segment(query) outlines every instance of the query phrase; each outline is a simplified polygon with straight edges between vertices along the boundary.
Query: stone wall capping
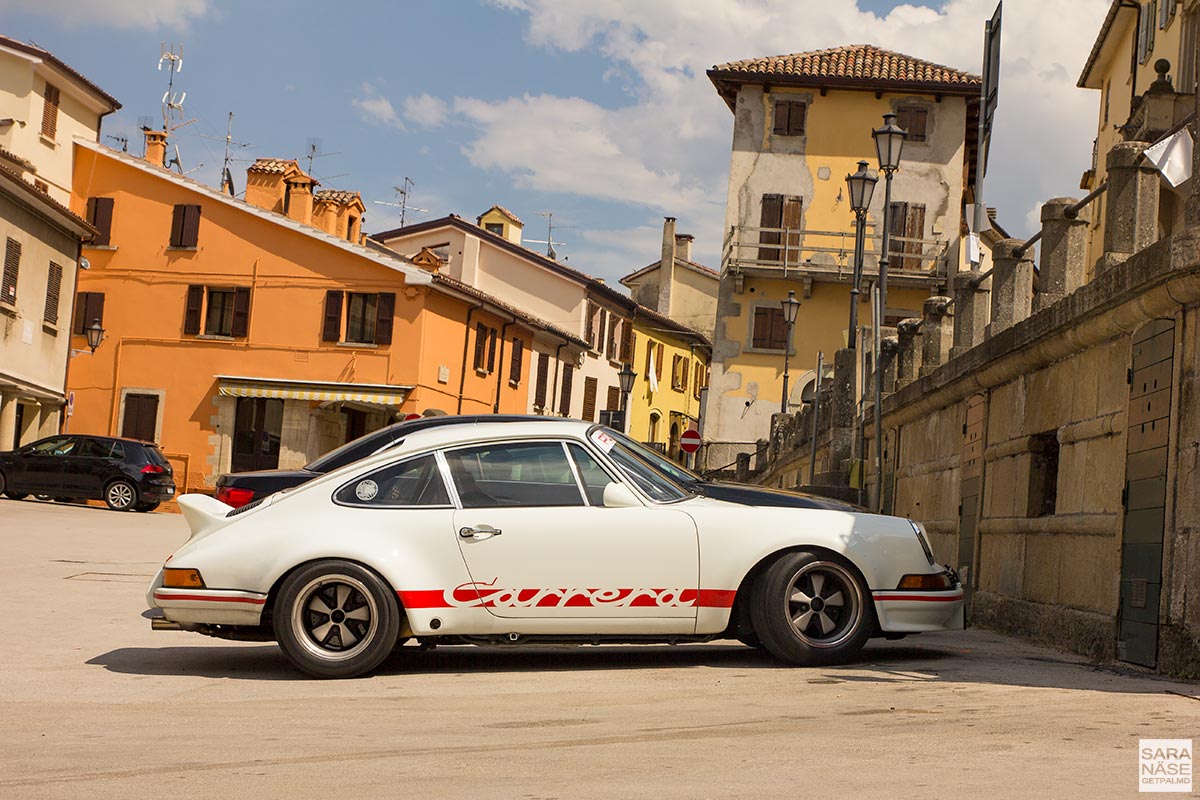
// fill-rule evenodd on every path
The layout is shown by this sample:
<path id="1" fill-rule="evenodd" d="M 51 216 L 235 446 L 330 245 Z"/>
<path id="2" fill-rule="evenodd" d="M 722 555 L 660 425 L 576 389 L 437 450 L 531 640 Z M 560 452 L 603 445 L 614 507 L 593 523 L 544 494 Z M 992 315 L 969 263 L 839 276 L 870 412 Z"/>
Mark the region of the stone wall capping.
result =
<path id="1" fill-rule="evenodd" d="M 992 517 L 979 520 L 979 530 L 980 534 L 1009 535 L 1017 534 L 1026 535 L 1034 534 L 1051 535 L 1080 535 L 1110 537 L 1116 538 L 1121 526 L 1121 515 L 1100 513 L 1081 513 L 1077 514 L 1055 515 L 1040 517 Z"/>

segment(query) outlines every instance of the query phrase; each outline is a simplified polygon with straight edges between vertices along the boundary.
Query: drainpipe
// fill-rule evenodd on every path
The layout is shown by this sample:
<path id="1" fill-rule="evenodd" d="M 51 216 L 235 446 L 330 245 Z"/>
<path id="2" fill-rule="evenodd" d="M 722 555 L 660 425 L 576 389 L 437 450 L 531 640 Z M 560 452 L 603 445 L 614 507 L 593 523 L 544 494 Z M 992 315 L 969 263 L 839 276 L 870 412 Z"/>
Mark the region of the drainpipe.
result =
<path id="1" fill-rule="evenodd" d="M 67 356 L 64 368 L 63 386 L 64 402 L 60 415 L 60 433 L 66 433 L 70 422 L 67 413 L 66 399 L 69 391 L 68 384 L 72 355 L 71 338 L 74 334 L 74 323 L 79 292 L 79 280 L 82 270 L 81 266 L 83 241 L 79 240 L 76 247 L 75 273 L 73 287 L 71 308 L 67 321 Z M 92 240 L 89 235 L 88 240 Z"/>
<path id="2" fill-rule="evenodd" d="M 465 378 L 467 367 L 467 358 L 469 350 L 469 344 L 471 332 L 471 322 L 474 312 L 483 308 L 483 303 L 469 309 L 465 324 L 466 330 L 464 337 L 464 343 L 462 359 L 462 365 L 460 377 L 460 389 L 456 413 L 461 415 L 463 407 L 463 394 L 465 390 Z"/>
<path id="3" fill-rule="evenodd" d="M 547 399 L 548 405 L 552 415 L 555 413 L 556 402 L 558 397 L 558 384 L 561 365 L 561 349 L 566 346 L 567 342 L 563 341 L 557 348 L 555 354 L 555 369 L 554 378 L 552 382 L 550 395 Z"/>
<path id="4" fill-rule="evenodd" d="M 495 398 L 493 408 L 493 413 L 499 413 L 501 387 L 502 387 L 505 342 L 507 329 L 517 320 L 514 319 L 504 324 L 501 329 L 500 336 L 499 358 L 496 367 L 496 387 Z"/>

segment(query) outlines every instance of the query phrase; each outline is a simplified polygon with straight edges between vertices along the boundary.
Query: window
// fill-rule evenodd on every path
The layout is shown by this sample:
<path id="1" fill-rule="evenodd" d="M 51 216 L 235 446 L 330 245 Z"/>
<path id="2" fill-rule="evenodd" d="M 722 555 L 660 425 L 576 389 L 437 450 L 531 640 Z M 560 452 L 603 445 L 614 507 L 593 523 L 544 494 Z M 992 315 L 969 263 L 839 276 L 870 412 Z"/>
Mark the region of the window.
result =
<path id="1" fill-rule="evenodd" d="M 204 320 L 204 335 L 224 336 L 238 338 L 247 336 L 250 295 L 250 287 L 208 287 L 201 285 L 190 285 L 187 289 L 183 330 L 184 335 L 199 335 L 201 328 L 201 321 Z M 207 313 L 205 313 L 205 300 L 207 294 Z"/>
<path id="2" fill-rule="evenodd" d="M 607 388 L 606 406 L 605 410 L 612 411 L 620 410 L 621 399 L 620 386 L 611 386 Z"/>
<path id="3" fill-rule="evenodd" d="M 72 327 L 72 333 L 79 335 L 85 335 L 88 327 L 94 322 L 98 322 L 103 325 L 105 295 L 101 292 L 79 292 L 76 301 L 75 317 Z"/>
<path id="4" fill-rule="evenodd" d="M 503 223 L 485 223 L 484 228 L 490 233 L 501 236 L 503 235 Z"/>
<path id="5" fill-rule="evenodd" d="M 1185 11 L 1181 36 L 1182 41 L 1180 49 L 1179 66 L 1177 73 L 1177 92 L 1190 94 L 1195 91 L 1197 71 L 1197 60 L 1196 55 L 1200 37 L 1200 8 L 1194 7 Z"/>
<path id="6" fill-rule="evenodd" d="M 705 366 L 702 362 L 697 362 L 695 366 L 694 380 L 693 381 L 694 385 L 693 392 L 696 399 L 700 399 L 702 391 L 708 384 L 708 372 Z"/>
<path id="7" fill-rule="evenodd" d="M 607 454 L 626 477 L 652 500 L 658 502 L 669 502 L 687 498 L 688 494 L 684 489 L 667 479 L 659 472 L 650 466 L 632 449 L 628 447 L 620 440 Z M 652 415 L 652 426 L 657 418 Z"/>
<path id="8" fill-rule="evenodd" d="M 892 241 L 889 246 L 891 265 L 895 269 L 918 270 L 923 268 L 923 258 L 924 244 L 926 208 L 924 204 L 900 202 L 894 202 L 891 207 L 890 221 Z"/>
<path id="9" fill-rule="evenodd" d="M 897 111 L 897 125 L 908 133 L 907 142 L 915 142 L 919 143 L 927 141 L 927 128 L 928 110 L 920 107 L 910 106 L 898 106 Z"/>
<path id="10" fill-rule="evenodd" d="M 538 356 L 536 375 L 534 406 L 538 409 L 545 409 L 547 404 L 547 397 L 549 366 L 549 354 L 541 352 Z"/>
<path id="11" fill-rule="evenodd" d="M 580 478 L 583 484 L 586 497 L 591 506 L 604 507 L 604 487 L 615 481 L 608 473 L 585 448 L 572 442 L 567 446 L 571 456 L 578 470 Z"/>
<path id="12" fill-rule="evenodd" d="M 355 226 L 358 220 L 357 216 L 349 215 L 347 221 L 347 228 L 346 237 L 348 241 L 354 241 Z"/>
<path id="13" fill-rule="evenodd" d="M 494 370 L 497 338 L 498 334 L 497 330 L 481 322 L 476 324 L 476 340 L 474 354 L 474 368 L 481 372 L 490 373 Z"/>
<path id="14" fill-rule="evenodd" d="M 1157 9 L 1156 0 L 1150 0 L 1142 5 L 1140 9 L 1137 57 L 1140 64 L 1146 64 L 1152 54 L 1154 46 L 1156 14 Z M 1169 2 L 1173 4 L 1173 0 L 1163 0 Z"/>
<path id="15" fill-rule="evenodd" d="M 590 348 L 594 348 L 596 344 L 596 330 L 595 328 L 599 311 L 597 306 L 589 301 L 586 306 L 585 315 L 585 338 Z"/>
<path id="16" fill-rule="evenodd" d="M 1054 515 L 1056 509 L 1058 469 L 1060 449 L 1056 430 L 1033 435 L 1030 442 L 1031 460 L 1030 464 L 1027 517 L 1037 517 Z"/>
<path id="17" fill-rule="evenodd" d="M 662 343 L 658 343 L 648 340 L 647 343 L 645 369 L 645 376 L 648 380 L 653 372 L 656 380 L 661 379 L 663 367 L 662 364 L 664 357 L 664 347 Z"/>
<path id="18" fill-rule="evenodd" d="M 563 364 L 563 371 L 560 395 L 559 413 L 563 416 L 570 416 L 570 408 L 572 392 L 574 365 L 570 364 Z"/>
<path id="19" fill-rule="evenodd" d="M 445 454 L 451 476 L 464 508 L 562 506 L 584 506 L 583 496 L 561 442 L 524 442 L 496 444 L 450 451 Z"/>
<path id="20" fill-rule="evenodd" d="M 234 291 L 230 289 L 217 289 L 209 287 L 207 291 L 208 304 L 205 328 L 205 333 L 209 335 L 231 336 L 234 305 Z"/>
<path id="21" fill-rule="evenodd" d="M 605 352 L 606 357 L 612 360 L 616 360 L 618 356 L 618 331 L 621 320 L 613 314 L 609 314 L 609 319 L 608 334 Z"/>
<path id="22" fill-rule="evenodd" d="M 52 139 L 56 138 L 57 121 L 60 99 L 60 90 L 47 82 L 45 89 L 41 129 L 41 135 Z"/>
<path id="23" fill-rule="evenodd" d="M 395 312 L 395 293 L 350 293 L 329 289 L 326 293 L 322 327 L 322 342 L 341 342 L 343 307 L 346 307 L 345 342 L 352 344 L 391 345 Z"/>
<path id="24" fill-rule="evenodd" d="M 634 340 L 632 319 L 623 321 L 621 332 L 621 342 L 619 360 L 623 363 L 628 363 L 631 361 L 634 348 Z"/>
<path id="25" fill-rule="evenodd" d="M 1103 93 L 1103 122 L 1106 126 L 1109 122 L 1110 114 L 1111 86 L 1111 78 L 1106 81 Z M 1096 160 L 1096 143 L 1094 140 L 1093 157 L 1093 169 L 1095 168 Z"/>
<path id="26" fill-rule="evenodd" d="M 90 244 L 94 246 L 109 246 L 111 242 L 111 229 L 114 199 L 107 197 L 94 197 L 87 200 L 87 219 L 99 232 Z"/>
<path id="27" fill-rule="evenodd" d="M 6 244 L 5 257 L 2 278 L 0 278 L 0 302 L 15 305 L 17 294 L 20 261 L 22 248 L 20 242 L 8 237 Z"/>
<path id="28" fill-rule="evenodd" d="M 174 205 L 172 224 L 169 243 L 171 247 L 184 248 L 196 248 L 198 241 L 198 231 L 201 213 L 200 205 L 182 204 Z"/>
<path id="29" fill-rule="evenodd" d="M 509 375 L 509 382 L 514 386 L 519 384 L 522 377 L 524 342 L 521 338 L 514 337 L 512 341 Z"/>
<path id="30" fill-rule="evenodd" d="M 754 309 L 752 335 L 752 347 L 757 349 L 774 350 L 785 350 L 788 346 L 788 330 L 782 307 L 758 307 Z"/>
<path id="31" fill-rule="evenodd" d="M 774 110 L 773 133 L 777 135 L 801 136 L 805 134 L 806 115 L 807 105 L 803 101 L 784 100 L 774 102 Z"/>
<path id="32" fill-rule="evenodd" d="M 770 264 L 782 264 L 786 258 L 786 264 L 800 264 L 800 242 L 803 231 L 803 198 L 796 196 L 785 196 L 781 194 L 765 194 L 761 197 L 759 244 L 764 245 L 776 245 L 772 247 L 759 247 L 758 252 L 758 260 Z M 786 244 L 786 250 L 780 247 Z"/>
<path id="33" fill-rule="evenodd" d="M 1159 8 L 1158 21 L 1158 26 L 1161 30 L 1167 28 L 1174 17 L 1176 12 L 1176 0 L 1158 0 L 1161 4 Z"/>
<path id="34" fill-rule="evenodd" d="M 61 283 L 63 271 L 63 266 L 50 261 L 47 279 L 46 301 L 44 311 L 44 322 L 51 325 L 57 325 L 60 301 Z"/>
<path id="35" fill-rule="evenodd" d="M 437 461 L 433 455 L 427 455 L 387 467 L 355 480 L 339 489 L 334 496 L 335 502 L 348 505 L 372 507 L 447 506 L 451 504 Z"/>
<path id="36" fill-rule="evenodd" d="M 595 421 L 596 404 L 598 389 L 598 380 L 594 377 L 586 377 L 585 381 L 582 414 L 581 419 L 591 422 Z"/>
<path id="37" fill-rule="evenodd" d="M 122 400 L 124 407 L 121 432 L 121 437 L 144 441 L 155 441 L 157 430 L 157 423 L 159 404 L 159 395 L 153 394 L 127 393 Z"/>
<path id="38" fill-rule="evenodd" d="M 674 355 L 672 369 L 672 389 L 679 392 L 683 392 L 687 387 L 690 362 L 688 357 L 680 355 Z"/>
<path id="39" fill-rule="evenodd" d="M 74 447 L 75 440 L 68 437 L 55 437 L 29 446 L 26 452 L 43 454 L 48 455 L 68 455 Z"/>

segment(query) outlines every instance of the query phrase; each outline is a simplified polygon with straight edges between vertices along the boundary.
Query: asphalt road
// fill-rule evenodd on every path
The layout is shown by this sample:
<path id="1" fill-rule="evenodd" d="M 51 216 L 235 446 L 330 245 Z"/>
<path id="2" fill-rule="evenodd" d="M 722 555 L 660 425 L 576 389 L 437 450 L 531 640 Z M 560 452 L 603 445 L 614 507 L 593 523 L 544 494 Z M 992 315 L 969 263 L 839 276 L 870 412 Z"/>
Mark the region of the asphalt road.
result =
<path id="1" fill-rule="evenodd" d="M 1011 797 L 1100 798 L 1137 796 L 1138 738 L 1192 738 L 1200 729 L 1200 686 L 1164 681 L 1125 671 L 1093 668 L 1065 655 L 979 630 L 871 644 L 857 663 L 839 668 L 791 669 L 740 645 L 512 649 L 453 647 L 425 653 L 406 646 L 367 679 L 337 682 L 307 680 L 287 666 L 274 645 L 226 643 L 187 633 L 153 632 L 143 617 L 145 587 L 160 562 L 187 537 L 182 517 L 0 500 L 0 586 L 7 601 L 0 617 L 0 798 L 50 798 L 385 797 L 510 798 Z"/>

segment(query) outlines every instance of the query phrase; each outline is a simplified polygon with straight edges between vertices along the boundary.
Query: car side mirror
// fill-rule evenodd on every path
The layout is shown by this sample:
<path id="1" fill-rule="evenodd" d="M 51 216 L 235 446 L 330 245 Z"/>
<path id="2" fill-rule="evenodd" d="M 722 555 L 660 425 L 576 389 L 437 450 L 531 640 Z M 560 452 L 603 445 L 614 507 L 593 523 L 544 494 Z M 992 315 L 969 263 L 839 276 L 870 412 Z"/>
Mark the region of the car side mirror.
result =
<path id="1" fill-rule="evenodd" d="M 603 504 L 605 508 L 640 507 L 642 504 L 631 490 L 623 484 L 615 482 L 610 482 L 604 487 L 603 498 Z"/>

